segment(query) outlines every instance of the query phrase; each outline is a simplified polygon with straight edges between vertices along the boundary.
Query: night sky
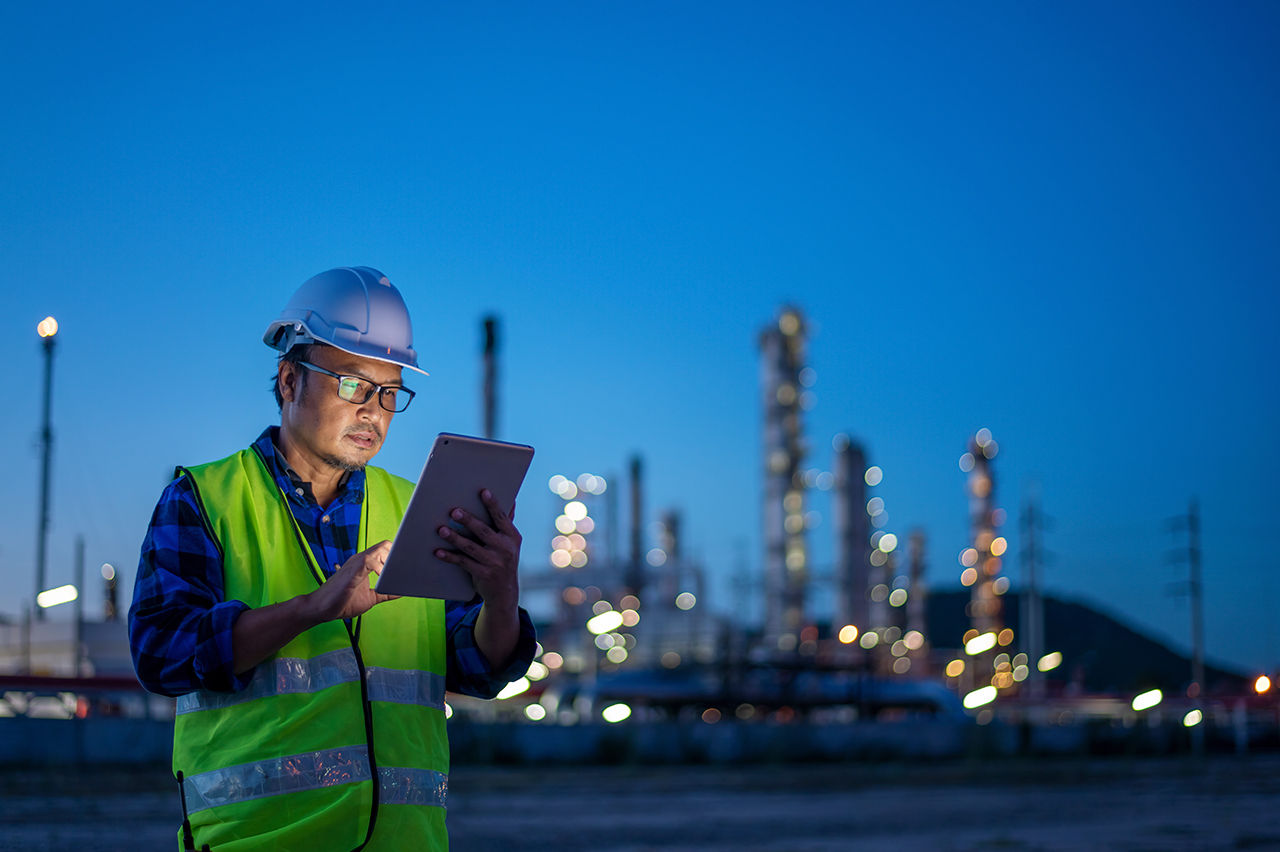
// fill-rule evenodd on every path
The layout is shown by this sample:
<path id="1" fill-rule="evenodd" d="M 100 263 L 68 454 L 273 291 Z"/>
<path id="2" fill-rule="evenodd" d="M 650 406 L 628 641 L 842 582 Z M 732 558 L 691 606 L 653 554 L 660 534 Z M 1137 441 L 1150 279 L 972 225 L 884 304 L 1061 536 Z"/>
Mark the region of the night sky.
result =
<path id="1" fill-rule="evenodd" d="M 790 302 L 808 318 L 816 405 L 807 415 L 811 468 L 830 470 L 832 436 L 848 431 L 882 470 L 889 531 L 925 530 L 931 585 L 956 589 L 969 526 L 960 457 L 975 430 L 989 427 L 1001 448 L 994 467 L 1012 555 L 1022 547 L 1017 520 L 1032 489 L 1053 523 L 1043 536 L 1049 593 L 1098 605 L 1142 630 L 1186 648 L 1188 603 L 1171 592 L 1187 570 L 1169 554 L 1186 543 L 1168 525 L 1196 497 L 1202 508 L 1208 657 L 1251 670 L 1280 664 L 1280 569 L 1277 281 L 1280 270 L 1280 8 L 1271 3 L 938 3 L 395 5 L 357 11 L 348 4 L 199 4 L 193 8 L 12 4 L 1 13 L 0 255 L 5 301 L 0 336 L 11 395 L 2 425 L 8 474 L 0 485 L 0 613 L 15 618 L 33 597 L 43 359 L 34 327 L 48 313 L 59 319 L 53 402 L 55 442 L 49 586 L 72 581 L 75 536 L 84 535 L 90 573 L 106 560 L 124 567 L 126 602 L 146 521 L 174 465 L 208 461 L 245 446 L 276 417 L 262 332 L 301 281 L 328 267 L 361 263 L 386 271 L 408 300 L 426 377 L 405 378 L 419 398 L 393 425 L 379 464 L 414 478 L 437 431 L 480 432 L 480 319 L 495 312 L 502 328 L 500 436 L 538 448 L 520 506 L 526 572 L 544 571 L 557 500 L 545 486 L 551 474 L 601 473 L 621 490 L 631 454 L 645 458 L 648 518 L 678 506 L 691 551 L 714 578 L 707 606 L 752 621 L 761 607 L 733 613 L 732 578 L 760 574 L 761 406 L 757 335 Z M 809 535 L 817 571 L 830 565 L 834 545 L 826 493 L 810 501 L 823 520 Z M 827 594 L 814 588 L 813 614 L 829 612 Z M 1016 555 L 1005 563 L 1016 588 L 1023 575 Z M 100 612 L 101 588 L 93 583 L 87 610 Z"/>

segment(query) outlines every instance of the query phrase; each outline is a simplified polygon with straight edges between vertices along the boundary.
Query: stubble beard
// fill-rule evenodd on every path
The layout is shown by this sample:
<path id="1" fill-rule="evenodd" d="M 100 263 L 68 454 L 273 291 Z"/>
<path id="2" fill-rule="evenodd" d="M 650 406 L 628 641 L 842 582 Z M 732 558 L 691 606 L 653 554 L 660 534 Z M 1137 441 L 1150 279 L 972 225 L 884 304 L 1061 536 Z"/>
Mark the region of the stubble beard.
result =
<path id="1" fill-rule="evenodd" d="M 333 468 L 348 472 L 363 471 L 367 465 L 367 460 L 352 460 L 343 458 L 333 454 L 323 454 L 320 458 L 322 462 Z M 370 458 L 380 449 L 383 437 L 382 432 L 376 426 L 368 425 L 359 425 L 346 428 L 339 440 L 348 434 L 364 432 L 372 432 L 375 437 L 375 441 Z"/>

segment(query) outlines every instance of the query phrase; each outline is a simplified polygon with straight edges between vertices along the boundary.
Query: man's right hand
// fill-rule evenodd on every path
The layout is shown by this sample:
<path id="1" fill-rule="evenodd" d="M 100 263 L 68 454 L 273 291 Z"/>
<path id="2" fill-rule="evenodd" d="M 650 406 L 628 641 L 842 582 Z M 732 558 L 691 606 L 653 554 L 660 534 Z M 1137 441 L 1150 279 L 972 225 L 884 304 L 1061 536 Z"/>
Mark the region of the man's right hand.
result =
<path id="1" fill-rule="evenodd" d="M 309 613 L 316 623 L 342 618 L 354 618 L 366 612 L 378 603 L 393 599 L 398 596 L 377 593 L 371 588 L 370 574 L 379 575 L 391 549 L 391 541 L 383 541 L 352 556 L 320 588 L 306 596 Z"/>

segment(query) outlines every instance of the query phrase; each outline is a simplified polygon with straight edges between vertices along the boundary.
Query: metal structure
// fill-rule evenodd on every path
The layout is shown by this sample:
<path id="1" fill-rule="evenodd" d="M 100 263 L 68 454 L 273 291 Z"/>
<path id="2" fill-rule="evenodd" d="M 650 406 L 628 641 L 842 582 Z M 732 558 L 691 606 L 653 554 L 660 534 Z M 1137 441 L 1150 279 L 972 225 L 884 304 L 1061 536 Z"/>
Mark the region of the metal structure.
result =
<path id="1" fill-rule="evenodd" d="M 805 617 L 805 595 L 809 571 L 804 508 L 805 487 L 802 465 L 806 452 L 803 436 L 800 374 L 805 365 L 807 330 L 802 316 L 797 308 L 788 305 L 781 310 L 775 323 L 760 334 L 763 416 L 764 491 L 763 520 L 765 596 L 765 645 L 785 653 L 797 650 Z"/>
<path id="2" fill-rule="evenodd" d="M 836 538 L 835 594 L 834 625 L 837 630 L 846 625 L 853 625 L 863 631 L 870 626 L 869 595 L 871 571 L 870 523 L 866 507 L 867 495 L 865 479 L 866 457 L 862 447 L 852 442 L 848 434 L 840 434 L 833 441 L 834 452 L 832 508 Z"/>
<path id="3" fill-rule="evenodd" d="M 495 316 L 485 316 L 483 323 L 484 342 L 483 347 L 483 386 L 482 391 L 484 436 L 491 439 L 496 438 L 497 432 L 496 422 L 497 416 L 497 358 L 498 322 Z"/>
<path id="4" fill-rule="evenodd" d="M 51 396 L 55 338 L 58 328 L 56 320 L 50 315 L 37 325 L 37 332 L 41 338 L 45 361 L 43 403 L 43 415 L 41 435 L 42 457 L 40 488 L 40 510 L 37 531 L 37 550 L 35 595 L 46 589 L 47 546 L 49 522 L 49 496 L 53 434 L 51 424 Z M 42 607 L 36 607 L 35 614 L 36 620 L 44 620 L 45 614 Z"/>

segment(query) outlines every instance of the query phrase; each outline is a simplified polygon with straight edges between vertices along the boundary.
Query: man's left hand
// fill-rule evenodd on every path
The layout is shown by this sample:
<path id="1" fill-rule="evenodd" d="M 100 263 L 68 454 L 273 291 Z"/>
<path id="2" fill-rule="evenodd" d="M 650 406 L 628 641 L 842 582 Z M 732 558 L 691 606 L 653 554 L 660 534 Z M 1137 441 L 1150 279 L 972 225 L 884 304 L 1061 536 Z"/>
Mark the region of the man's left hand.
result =
<path id="1" fill-rule="evenodd" d="M 501 509 L 489 490 L 480 491 L 480 498 L 489 516 L 488 523 L 460 508 L 455 508 L 449 516 L 464 527 L 466 532 L 459 532 L 448 526 L 439 527 L 438 534 L 455 549 L 438 548 L 435 552 L 438 558 L 460 566 L 470 574 L 477 593 L 490 606 L 515 611 L 519 599 L 518 564 L 522 536 L 513 523 L 514 507 L 510 516 Z"/>

